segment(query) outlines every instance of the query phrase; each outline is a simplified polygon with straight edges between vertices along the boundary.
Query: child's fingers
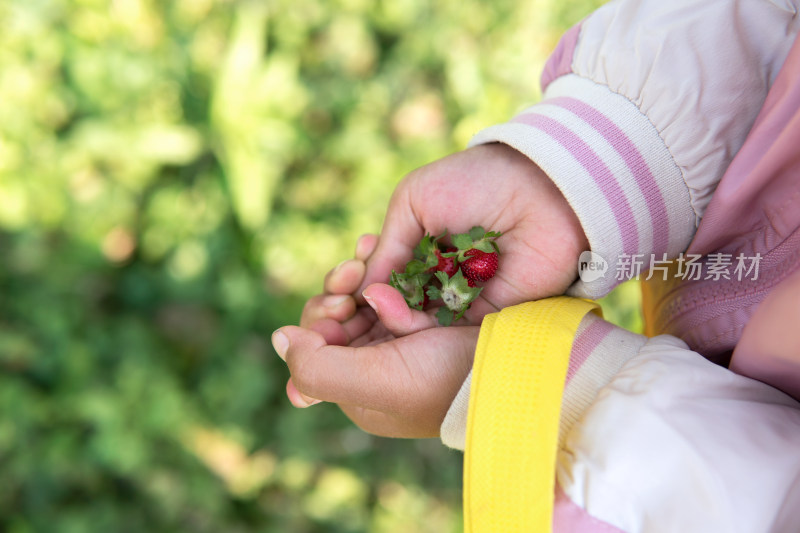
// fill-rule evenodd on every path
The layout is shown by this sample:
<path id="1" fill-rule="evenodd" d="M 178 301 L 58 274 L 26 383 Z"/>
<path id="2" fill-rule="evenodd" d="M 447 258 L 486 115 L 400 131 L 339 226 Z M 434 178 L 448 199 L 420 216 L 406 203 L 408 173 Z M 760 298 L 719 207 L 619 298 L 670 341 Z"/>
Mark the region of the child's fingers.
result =
<path id="1" fill-rule="evenodd" d="M 324 285 L 324 291 L 329 294 L 350 294 L 355 292 L 361 284 L 365 274 L 366 266 L 363 261 L 356 259 L 349 259 L 342 262 L 338 265 L 325 276 Z"/>
<path id="2" fill-rule="evenodd" d="M 356 310 L 356 304 L 354 299 L 348 294 L 331 294 L 327 295 L 318 295 L 313 297 L 307 301 L 302 312 L 300 322 L 301 327 L 310 327 L 313 323 L 325 318 L 329 318 L 339 322 L 343 322 L 352 317 Z"/>
<path id="3" fill-rule="evenodd" d="M 287 397 L 294 406 L 300 408 L 304 408 L 321 403 L 321 401 L 304 395 L 297 390 L 291 378 L 287 381 L 286 390 Z"/>
<path id="4" fill-rule="evenodd" d="M 372 234 L 363 234 L 357 241 L 355 252 L 355 259 L 365 262 L 367 261 L 374 251 L 378 243 L 379 239 L 378 235 Z"/>
<path id="5" fill-rule="evenodd" d="M 405 336 L 422 330 L 437 326 L 436 318 L 422 311 L 409 308 L 405 300 L 399 291 L 388 285 L 380 283 L 376 283 L 369 286 L 363 291 L 363 295 L 368 304 L 374 309 L 384 327 L 391 333 L 397 337 Z"/>
<path id="6" fill-rule="evenodd" d="M 374 311 L 368 307 L 364 306 L 358 308 L 353 316 L 341 324 L 348 339 L 347 344 L 353 346 L 366 344 L 368 340 L 360 338 L 369 332 L 376 324 L 376 316 Z"/>
<path id="7" fill-rule="evenodd" d="M 375 314 L 371 309 L 362 307 L 358 309 L 354 315 L 344 322 L 340 322 L 328 318 L 324 318 L 313 323 L 307 328 L 321 334 L 328 344 L 342 346 L 358 346 L 366 344 L 371 340 L 363 336 L 375 325 L 376 321 Z"/>
<path id="8" fill-rule="evenodd" d="M 315 322 L 309 326 L 309 329 L 318 333 L 324 338 L 327 344 L 343 346 L 350 344 L 350 337 L 342 323 L 332 319 L 324 318 Z"/>
<path id="9" fill-rule="evenodd" d="M 396 373 L 386 368 L 394 363 L 380 345 L 357 348 L 328 345 L 321 334 L 295 326 L 286 326 L 273 333 L 272 340 L 276 352 L 287 362 L 295 388 L 305 396 L 326 401 L 363 406 L 367 408 L 385 411 L 403 401 L 412 393 L 407 384 L 412 388 L 416 384 L 397 379 Z"/>

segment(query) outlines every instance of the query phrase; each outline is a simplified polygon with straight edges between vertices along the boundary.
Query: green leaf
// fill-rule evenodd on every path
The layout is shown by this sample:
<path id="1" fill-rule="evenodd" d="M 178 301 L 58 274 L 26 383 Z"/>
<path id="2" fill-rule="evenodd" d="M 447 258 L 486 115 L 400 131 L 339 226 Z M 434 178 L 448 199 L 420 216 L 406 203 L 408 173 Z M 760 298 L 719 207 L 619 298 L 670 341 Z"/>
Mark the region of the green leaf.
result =
<path id="1" fill-rule="evenodd" d="M 482 240 L 474 245 L 474 248 L 486 253 L 491 253 L 495 251 L 493 245 L 493 241 L 486 240 Z"/>
<path id="2" fill-rule="evenodd" d="M 419 260 L 415 259 L 407 263 L 405 273 L 412 276 L 420 274 L 426 271 L 429 268 L 426 264 Z"/>
<path id="3" fill-rule="evenodd" d="M 446 273 L 439 271 L 438 271 L 434 273 L 436 277 L 443 285 L 443 286 L 447 284 L 449 280 L 450 279 Z"/>
<path id="4" fill-rule="evenodd" d="M 419 244 L 414 248 L 414 256 L 415 258 L 423 261 L 427 261 L 430 255 L 432 255 L 435 247 L 435 242 L 430 234 L 426 234 L 421 240 Z"/>
<path id="5" fill-rule="evenodd" d="M 426 293 L 428 296 L 430 300 L 436 300 L 441 298 L 441 292 L 438 287 L 433 286 L 429 286 L 427 289 Z"/>
<path id="6" fill-rule="evenodd" d="M 400 291 L 401 293 L 404 292 L 402 287 L 398 278 L 398 273 L 394 270 L 392 270 L 390 277 L 390 285 Z"/>
<path id="7" fill-rule="evenodd" d="M 476 241 L 484 238 L 486 232 L 482 226 L 475 226 L 470 229 L 469 234 L 473 241 Z"/>
<path id="8" fill-rule="evenodd" d="M 439 324 L 443 326 L 450 326 L 453 321 L 453 312 L 449 310 L 445 305 L 439 308 L 436 314 Z"/>
<path id="9" fill-rule="evenodd" d="M 453 235 L 451 239 L 454 246 L 461 250 L 466 250 L 471 248 L 473 244 L 473 240 L 469 234 L 457 234 Z"/>

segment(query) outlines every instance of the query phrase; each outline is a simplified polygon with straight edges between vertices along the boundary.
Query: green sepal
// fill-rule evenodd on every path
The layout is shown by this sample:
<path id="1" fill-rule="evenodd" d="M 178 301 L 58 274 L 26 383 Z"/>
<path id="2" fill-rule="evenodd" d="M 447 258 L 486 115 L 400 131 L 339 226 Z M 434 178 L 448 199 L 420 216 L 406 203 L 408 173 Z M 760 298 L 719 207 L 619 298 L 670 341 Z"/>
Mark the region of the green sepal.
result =
<path id="1" fill-rule="evenodd" d="M 417 259 L 412 260 L 407 263 L 405 273 L 412 276 L 422 274 L 428 270 L 428 265 Z"/>
<path id="2" fill-rule="evenodd" d="M 414 249 L 414 257 L 425 265 L 425 270 L 436 267 L 438 264 L 439 260 L 435 252 L 439 250 L 439 242 L 447 233 L 446 229 L 443 233 L 435 237 L 430 234 L 426 234 L 421 240 L 419 244 Z"/>
<path id="3" fill-rule="evenodd" d="M 443 286 L 448 283 L 449 279 L 450 279 L 446 273 L 441 271 L 436 271 L 434 274 L 439 281 L 443 284 Z"/>
<path id="4" fill-rule="evenodd" d="M 441 306 L 437 311 L 436 315 L 438 322 L 441 326 L 450 326 L 453 321 L 453 312 L 445 306 Z"/>
<path id="5" fill-rule="evenodd" d="M 466 248 L 459 246 L 458 259 L 459 264 L 467 259 L 465 254 L 468 249 L 477 249 L 485 253 L 500 252 L 495 240 L 503 234 L 495 231 L 485 232 L 481 226 L 476 226 L 471 229 L 469 234 L 471 242 L 470 246 Z"/>
<path id="6" fill-rule="evenodd" d="M 439 288 L 434 286 L 429 286 L 427 289 L 426 293 L 430 300 L 437 300 L 441 298 L 441 292 Z"/>
<path id="7" fill-rule="evenodd" d="M 482 226 L 475 226 L 470 229 L 469 234 L 473 241 L 481 240 L 487 234 Z"/>
<path id="8" fill-rule="evenodd" d="M 460 250 L 466 250 L 470 249 L 473 245 L 473 240 L 469 234 L 456 234 L 451 237 L 451 241 L 454 246 Z"/>
<path id="9" fill-rule="evenodd" d="M 424 262 L 427 258 L 432 253 L 435 246 L 432 236 L 430 234 L 426 234 L 414 249 L 413 253 L 415 258 Z"/>
<path id="10" fill-rule="evenodd" d="M 405 273 L 398 273 L 393 270 L 390 277 L 390 285 L 399 291 L 403 296 L 407 304 L 412 308 L 422 310 L 424 302 L 424 287 L 430 279 L 430 274 L 425 273 L 413 275 Z"/>
<path id="11" fill-rule="evenodd" d="M 496 245 L 493 241 L 485 240 L 481 240 L 473 246 L 473 249 L 476 249 L 486 253 L 491 253 L 495 252 Z"/>

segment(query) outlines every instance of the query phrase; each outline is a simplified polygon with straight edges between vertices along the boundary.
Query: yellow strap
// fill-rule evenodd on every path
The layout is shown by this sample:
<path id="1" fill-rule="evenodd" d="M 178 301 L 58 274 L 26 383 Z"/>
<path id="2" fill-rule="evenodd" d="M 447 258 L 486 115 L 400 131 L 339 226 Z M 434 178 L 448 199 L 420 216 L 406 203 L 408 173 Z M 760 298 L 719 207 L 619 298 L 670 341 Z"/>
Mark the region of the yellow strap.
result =
<path id="1" fill-rule="evenodd" d="M 546 532 L 551 530 L 553 507 L 555 466 L 561 402 L 572 344 L 578 327 L 585 314 L 597 307 L 593 302 L 567 297 L 556 297 L 515 306 L 485 317 L 478 342 L 472 376 L 464 467 L 464 517 L 466 533 L 485 533 Z"/>

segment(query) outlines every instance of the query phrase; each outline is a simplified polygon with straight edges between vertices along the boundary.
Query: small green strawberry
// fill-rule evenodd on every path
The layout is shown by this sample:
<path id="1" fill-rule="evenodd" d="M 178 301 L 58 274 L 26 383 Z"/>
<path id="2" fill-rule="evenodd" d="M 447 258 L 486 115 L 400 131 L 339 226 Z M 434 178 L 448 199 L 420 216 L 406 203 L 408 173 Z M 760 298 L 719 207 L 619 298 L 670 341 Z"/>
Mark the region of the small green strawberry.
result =
<path id="1" fill-rule="evenodd" d="M 445 305 L 438 310 L 437 317 L 441 325 L 447 325 L 461 318 L 471 304 L 480 293 L 483 288 L 475 287 L 471 287 L 461 271 L 457 271 L 451 278 L 445 272 L 436 272 L 435 276 L 441 282 L 441 288 L 434 286 L 427 288 L 427 294 L 431 300 L 441 299 Z"/>
<path id="2" fill-rule="evenodd" d="M 407 267 L 406 273 L 397 273 L 393 269 L 390 280 L 390 285 L 400 291 L 408 305 L 412 308 L 422 310 L 427 302 L 427 296 L 425 293 L 425 286 L 431 278 L 430 274 L 424 273 L 416 273 Z"/>

